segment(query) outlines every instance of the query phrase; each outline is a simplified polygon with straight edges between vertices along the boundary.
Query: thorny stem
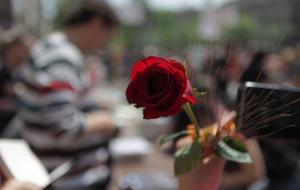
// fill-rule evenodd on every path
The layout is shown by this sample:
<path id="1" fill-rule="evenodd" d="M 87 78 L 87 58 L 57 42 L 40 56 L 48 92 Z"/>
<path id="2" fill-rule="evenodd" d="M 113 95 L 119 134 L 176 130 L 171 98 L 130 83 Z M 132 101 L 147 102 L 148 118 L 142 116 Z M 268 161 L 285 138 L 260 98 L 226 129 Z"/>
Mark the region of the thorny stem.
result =
<path id="1" fill-rule="evenodd" d="M 190 104 L 191 103 L 187 103 L 183 105 L 183 108 L 191 121 L 193 124 L 196 132 L 196 136 L 198 140 L 200 137 L 200 126 L 198 121 L 194 113 Z"/>

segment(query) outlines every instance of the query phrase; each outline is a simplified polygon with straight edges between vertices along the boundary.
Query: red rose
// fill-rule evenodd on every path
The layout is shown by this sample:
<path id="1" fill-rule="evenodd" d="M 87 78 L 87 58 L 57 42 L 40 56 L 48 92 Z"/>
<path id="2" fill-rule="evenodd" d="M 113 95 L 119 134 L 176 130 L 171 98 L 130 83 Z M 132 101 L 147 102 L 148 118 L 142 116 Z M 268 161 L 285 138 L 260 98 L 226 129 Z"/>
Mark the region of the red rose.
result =
<path id="1" fill-rule="evenodd" d="M 128 102 L 131 104 L 135 104 L 136 107 L 143 107 L 144 119 L 151 119 L 173 115 L 179 113 L 181 110 L 182 105 L 188 102 L 196 103 L 196 98 L 192 94 L 192 88 L 190 83 L 187 78 L 186 74 L 185 69 L 182 64 L 174 60 L 158 57 L 154 57 L 152 56 L 145 59 L 138 61 L 135 65 L 132 72 L 131 76 L 131 80 L 127 88 L 126 94 Z"/>

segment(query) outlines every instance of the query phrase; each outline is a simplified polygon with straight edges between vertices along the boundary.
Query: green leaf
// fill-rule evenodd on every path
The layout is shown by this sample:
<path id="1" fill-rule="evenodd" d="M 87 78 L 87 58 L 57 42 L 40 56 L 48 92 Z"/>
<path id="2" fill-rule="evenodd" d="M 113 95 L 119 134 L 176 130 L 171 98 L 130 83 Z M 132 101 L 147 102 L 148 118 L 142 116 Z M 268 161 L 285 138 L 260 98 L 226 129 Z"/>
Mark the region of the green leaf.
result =
<path id="1" fill-rule="evenodd" d="M 224 159 L 241 163 L 252 163 L 252 160 L 248 152 L 241 151 L 237 149 L 234 149 L 237 147 L 231 147 L 231 146 L 227 144 L 224 140 L 220 141 L 219 142 L 217 145 L 216 151 L 219 156 Z M 235 143 L 238 143 L 236 142 L 240 143 L 239 146 L 241 146 L 241 143 L 239 141 L 235 141 Z M 237 144 L 235 144 L 235 146 L 237 145 Z"/>
<path id="2" fill-rule="evenodd" d="M 200 162 L 202 157 L 202 153 L 201 144 L 200 144 L 199 140 L 195 140 L 192 144 L 189 144 L 184 146 L 178 150 L 175 154 L 175 161 L 174 165 L 175 175 L 178 176 L 182 175 L 189 172 L 190 171 L 196 167 L 197 167 Z"/>
<path id="3" fill-rule="evenodd" d="M 241 142 L 240 141 L 230 137 L 225 137 L 223 140 L 226 144 L 235 149 L 241 152 L 247 153 L 248 152 L 246 146 Z"/>
<path id="4" fill-rule="evenodd" d="M 168 135 L 162 137 L 159 141 L 159 145 L 162 145 L 168 142 L 172 141 L 177 138 L 183 136 L 188 135 L 188 131 L 182 131 Z"/>

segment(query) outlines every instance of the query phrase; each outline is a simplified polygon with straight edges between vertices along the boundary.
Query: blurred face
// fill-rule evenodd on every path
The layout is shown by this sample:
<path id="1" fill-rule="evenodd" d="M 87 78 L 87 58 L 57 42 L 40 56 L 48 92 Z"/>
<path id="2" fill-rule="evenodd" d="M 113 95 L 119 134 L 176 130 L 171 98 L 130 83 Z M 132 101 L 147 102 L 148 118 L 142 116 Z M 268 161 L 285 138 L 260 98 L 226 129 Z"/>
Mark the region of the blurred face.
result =
<path id="1" fill-rule="evenodd" d="M 7 50 L 5 54 L 5 63 L 9 68 L 13 69 L 18 67 L 25 62 L 28 56 L 29 52 L 29 47 L 25 44 L 23 42 L 19 42 L 19 43 L 14 44 L 10 46 Z"/>
<path id="2" fill-rule="evenodd" d="M 90 37 L 91 37 L 90 42 L 90 47 L 91 53 L 100 53 L 109 43 L 113 37 L 115 33 L 115 28 L 108 27 L 103 25 L 101 21 L 97 18 L 93 20 L 92 19 L 91 24 Z"/>
<path id="3" fill-rule="evenodd" d="M 281 81 L 281 80 L 284 75 L 286 70 L 285 65 L 282 59 L 277 55 L 269 55 L 264 61 L 265 69 L 268 74 L 269 77 L 272 82 L 277 82 Z"/>

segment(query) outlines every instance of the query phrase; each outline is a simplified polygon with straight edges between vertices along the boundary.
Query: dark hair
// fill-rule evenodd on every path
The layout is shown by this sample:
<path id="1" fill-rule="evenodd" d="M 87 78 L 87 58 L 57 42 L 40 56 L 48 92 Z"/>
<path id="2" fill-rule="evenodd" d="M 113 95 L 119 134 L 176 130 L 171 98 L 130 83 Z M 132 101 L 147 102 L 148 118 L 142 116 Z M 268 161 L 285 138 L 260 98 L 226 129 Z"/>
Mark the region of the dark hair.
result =
<path id="1" fill-rule="evenodd" d="M 79 25 L 88 22 L 95 17 L 100 19 L 104 25 L 104 26 L 109 27 L 113 27 L 117 26 L 119 22 L 118 21 L 117 17 L 114 12 L 108 4 L 102 0 L 81 0 L 77 2 L 79 3 L 75 3 L 74 7 L 66 14 L 62 20 L 61 25 L 63 27 L 70 27 Z"/>
<path id="2" fill-rule="evenodd" d="M 264 52 L 260 51 L 254 54 L 249 65 L 243 73 L 240 79 L 240 82 L 248 82 L 246 81 L 255 82 L 264 82 L 266 81 L 268 77 L 267 74 L 264 69 L 264 60 L 267 56 L 268 54 Z"/>

